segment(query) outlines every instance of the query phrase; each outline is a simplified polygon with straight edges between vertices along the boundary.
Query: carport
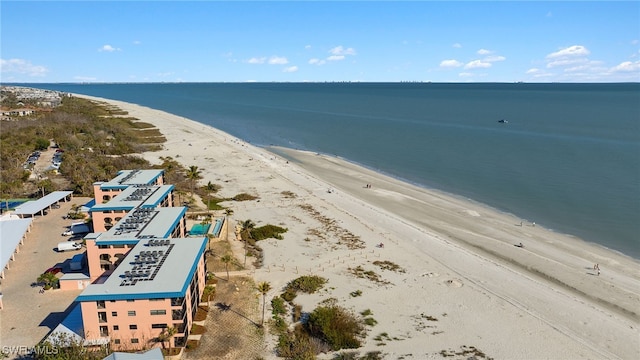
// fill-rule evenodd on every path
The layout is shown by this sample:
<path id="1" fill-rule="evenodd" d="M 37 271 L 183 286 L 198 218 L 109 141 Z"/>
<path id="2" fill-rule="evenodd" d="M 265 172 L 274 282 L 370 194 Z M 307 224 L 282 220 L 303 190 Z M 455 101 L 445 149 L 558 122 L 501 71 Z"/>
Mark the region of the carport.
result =
<path id="1" fill-rule="evenodd" d="M 2 266 L 0 272 L 0 278 L 5 278 L 4 270 L 9 268 L 9 262 L 15 260 L 15 254 L 19 252 L 19 245 L 23 244 L 26 233 L 30 230 L 32 223 L 32 219 L 9 219 L 0 221 L 0 265 Z"/>
<path id="2" fill-rule="evenodd" d="M 37 200 L 31 201 L 26 202 L 19 206 L 15 208 L 13 214 L 14 214 L 22 218 L 29 217 L 33 217 L 38 214 L 44 215 L 45 210 L 51 209 L 52 205 L 57 203 L 61 201 L 70 201 L 72 197 L 72 191 L 55 191 Z"/>

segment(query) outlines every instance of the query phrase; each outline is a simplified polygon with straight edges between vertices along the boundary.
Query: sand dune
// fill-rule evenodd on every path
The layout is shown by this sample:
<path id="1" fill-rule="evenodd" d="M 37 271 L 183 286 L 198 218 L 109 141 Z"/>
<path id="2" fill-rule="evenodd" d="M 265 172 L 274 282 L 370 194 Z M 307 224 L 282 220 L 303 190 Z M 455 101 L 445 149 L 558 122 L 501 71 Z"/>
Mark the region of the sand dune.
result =
<path id="1" fill-rule="evenodd" d="M 171 156 L 186 166 L 197 165 L 203 172 L 203 183 L 212 182 L 222 185 L 221 196 L 230 196 L 244 191 L 259 196 L 261 201 L 230 203 L 236 220 L 252 219 L 257 225 L 274 224 L 289 228 L 283 239 L 261 241 L 265 256 L 263 267 L 255 271 L 256 281 L 270 281 L 273 289 L 268 298 L 279 293 L 288 282 L 303 274 L 317 274 L 329 280 L 324 291 L 295 298 L 305 311 L 311 311 L 321 300 L 332 297 L 354 312 L 370 309 L 378 323 L 370 329 L 362 351 L 383 351 L 390 360 L 402 357 L 408 359 L 441 358 L 440 351 L 456 352 L 464 346 L 474 346 L 488 356 L 499 359 L 640 359 L 640 267 L 638 261 L 572 237 L 556 233 L 515 217 L 451 195 L 410 185 L 334 157 L 282 148 L 260 149 L 218 130 L 178 116 L 123 102 L 100 99 L 128 111 L 131 116 L 156 125 L 168 140 L 161 151 L 143 154 L 150 162 L 159 163 L 160 157 Z M 376 281 L 355 276 L 353 269 L 359 266 L 380 276 Z M 401 269 L 394 271 L 383 269 L 378 263 L 384 261 L 398 265 Z M 389 334 L 383 344 L 373 338 L 382 333 Z M 598 277 L 592 267 L 597 262 L 603 272 Z M 352 297 L 350 292 L 362 291 L 362 296 Z"/>

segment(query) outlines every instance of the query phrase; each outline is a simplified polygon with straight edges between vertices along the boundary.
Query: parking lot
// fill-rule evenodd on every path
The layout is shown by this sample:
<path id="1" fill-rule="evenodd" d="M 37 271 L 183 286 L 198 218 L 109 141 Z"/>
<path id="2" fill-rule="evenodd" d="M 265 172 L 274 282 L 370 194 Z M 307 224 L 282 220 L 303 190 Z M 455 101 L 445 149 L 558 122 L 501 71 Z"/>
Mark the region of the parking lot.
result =
<path id="1" fill-rule="evenodd" d="M 62 273 L 69 271 L 69 260 L 75 255 L 83 252 L 84 248 L 76 251 L 56 252 L 57 244 L 70 238 L 60 235 L 73 221 L 62 217 L 70 211 L 72 204 L 83 205 L 91 198 L 74 198 L 70 201 L 60 203 L 60 208 L 51 209 L 46 216 L 35 216 L 31 232 L 27 234 L 24 244 L 20 248 L 20 252 L 16 254 L 15 261 L 10 262 L 10 269 L 5 271 L 5 279 L 1 279 L 0 290 L 3 295 L 3 303 L 4 307 L 0 312 L 0 348 L 6 346 L 33 346 L 41 340 L 63 320 L 72 303 L 82 290 L 49 290 L 41 293 L 42 287 L 36 284 L 37 277 L 48 269 L 57 266 L 63 268 Z"/>

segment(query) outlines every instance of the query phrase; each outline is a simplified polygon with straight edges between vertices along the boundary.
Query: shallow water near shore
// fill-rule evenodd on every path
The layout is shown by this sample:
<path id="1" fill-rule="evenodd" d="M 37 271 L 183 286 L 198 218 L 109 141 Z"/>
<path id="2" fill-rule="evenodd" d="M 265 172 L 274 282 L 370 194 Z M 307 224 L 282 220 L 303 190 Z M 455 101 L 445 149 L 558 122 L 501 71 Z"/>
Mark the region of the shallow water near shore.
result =
<path id="1" fill-rule="evenodd" d="M 439 189 L 480 202 L 560 232 L 574 235 L 640 259 L 637 236 L 640 232 L 640 123 L 640 85 L 634 84 L 212 84 L 190 83 L 185 84 L 33 84 L 28 86 L 116 99 L 162 110 L 201 122 L 260 146 L 276 145 L 335 155 L 414 184 Z"/>

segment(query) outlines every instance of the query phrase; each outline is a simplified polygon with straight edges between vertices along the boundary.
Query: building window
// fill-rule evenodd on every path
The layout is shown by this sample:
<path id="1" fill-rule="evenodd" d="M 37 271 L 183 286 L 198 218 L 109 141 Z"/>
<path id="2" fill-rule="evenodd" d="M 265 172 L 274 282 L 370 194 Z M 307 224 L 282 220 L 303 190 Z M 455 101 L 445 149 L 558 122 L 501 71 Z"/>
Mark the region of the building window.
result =
<path id="1" fill-rule="evenodd" d="M 133 324 L 135 325 L 129 325 L 129 329 L 132 330 L 137 330 L 137 325 Z"/>
<path id="2" fill-rule="evenodd" d="M 98 312 L 98 317 L 99 323 L 106 323 L 107 321 L 107 317 L 106 312 Z"/>
<path id="3" fill-rule="evenodd" d="M 114 325 L 113 328 L 114 331 L 118 331 L 119 329 L 119 325 Z"/>
<path id="4" fill-rule="evenodd" d="M 168 327 L 167 324 L 152 324 L 152 328 L 155 329 L 163 329 Z"/>
<path id="5" fill-rule="evenodd" d="M 140 341 L 136 338 L 132 338 L 131 341 L 132 344 L 136 344 Z"/>
<path id="6" fill-rule="evenodd" d="M 98 248 L 101 249 L 107 249 L 111 246 L 107 245 L 98 245 Z"/>
<path id="7" fill-rule="evenodd" d="M 120 339 L 114 339 L 114 344 L 119 345 L 120 343 Z"/>
<path id="8" fill-rule="evenodd" d="M 100 309 L 104 309 L 105 307 L 105 301 L 97 301 L 97 308 Z"/>
<path id="9" fill-rule="evenodd" d="M 128 311 L 128 316 L 136 316 L 136 311 Z"/>
<path id="10" fill-rule="evenodd" d="M 108 335 L 108 327 L 106 326 L 100 326 L 99 331 L 100 329 L 100 336 L 103 337 L 107 337 Z"/>
<path id="11" fill-rule="evenodd" d="M 117 312 L 113 311 L 111 314 L 112 317 L 117 317 Z"/>
<path id="12" fill-rule="evenodd" d="M 166 315 L 166 310 L 151 310 L 150 313 L 150 315 Z"/>
<path id="13" fill-rule="evenodd" d="M 128 299 L 125 301 L 130 302 L 134 302 L 134 299 Z"/>

